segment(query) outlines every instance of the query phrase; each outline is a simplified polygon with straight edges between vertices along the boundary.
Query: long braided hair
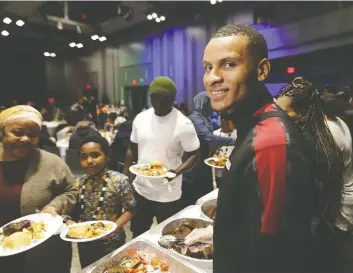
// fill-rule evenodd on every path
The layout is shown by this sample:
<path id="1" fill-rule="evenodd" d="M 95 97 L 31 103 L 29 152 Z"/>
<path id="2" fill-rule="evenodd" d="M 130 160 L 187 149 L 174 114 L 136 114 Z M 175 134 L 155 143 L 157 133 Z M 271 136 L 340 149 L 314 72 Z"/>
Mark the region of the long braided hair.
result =
<path id="1" fill-rule="evenodd" d="M 297 77 L 292 82 L 281 89 L 279 96 L 287 96 L 291 98 L 292 102 L 291 106 L 294 111 L 303 115 L 296 122 L 299 127 L 302 134 L 305 135 L 310 134 L 315 137 L 316 141 L 317 171 L 317 177 L 320 183 L 321 207 L 321 211 L 330 222 L 333 224 L 340 211 L 343 186 L 344 170 L 344 166 L 341 152 L 338 147 L 327 125 L 320 99 L 319 93 L 314 85 L 308 80 L 301 77 Z"/>

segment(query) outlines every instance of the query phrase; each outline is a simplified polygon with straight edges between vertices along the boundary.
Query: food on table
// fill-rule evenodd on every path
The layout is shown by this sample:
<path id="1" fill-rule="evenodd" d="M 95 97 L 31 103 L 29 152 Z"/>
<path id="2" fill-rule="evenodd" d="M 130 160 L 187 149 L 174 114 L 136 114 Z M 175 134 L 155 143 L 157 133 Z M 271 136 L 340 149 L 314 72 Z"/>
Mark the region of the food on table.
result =
<path id="1" fill-rule="evenodd" d="M 200 259 L 213 259 L 213 227 L 214 226 L 210 225 L 205 228 L 200 227 L 197 225 L 188 222 L 184 222 L 183 224 L 174 229 L 166 235 L 161 238 L 159 242 L 162 247 L 171 248 L 173 249 L 182 255 Z M 174 241 L 169 244 L 164 244 L 160 242 L 169 240 L 173 240 L 174 237 Z"/>
<path id="2" fill-rule="evenodd" d="M 111 230 L 113 225 L 109 224 L 105 224 L 101 222 L 96 222 L 96 223 L 84 225 L 85 224 L 71 227 L 69 225 L 69 229 L 66 235 L 66 238 L 75 239 L 88 239 L 100 236 L 107 233 L 107 231 Z"/>
<path id="3" fill-rule="evenodd" d="M 206 214 L 206 216 L 213 220 L 215 220 L 216 214 L 216 210 L 217 206 L 215 205 L 210 205 L 207 210 L 205 214 Z"/>
<path id="4" fill-rule="evenodd" d="M 45 228 L 45 224 L 42 222 L 35 222 L 27 220 L 24 220 L 9 224 L 0 230 L 0 239 L 1 247 L 8 249 L 15 249 L 28 246 L 32 241 L 38 240 L 44 237 Z"/>
<path id="5" fill-rule="evenodd" d="M 222 167 L 226 166 L 227 160 L 228 162 L 228 157 L 224 156 L 215 156 L 211 159 L 210 159 L 207 161 L 210 165 L 218 167 Z"/>
<path id="6" fill-rule="evenodd" d="M 153 161 L 149 164 L 148 164 L 141 166 L 137 166 L 134 168 L 136 172 L 140 175 L 147 176 L 161 176 L 166 175 L 167 171 L 166 170 L 163 166 L 163 163 L 158 161 Z"/>
<path id="7" fill-rule="evenodd" d="M 124 255 L 116 264 L 106 269 L 104 273 L 133 273 L 162 272 L 166 272 L 169 270 L 169 266 L 167 262 L 158 258 L 159 257 L 153 257 L 150 261 L 147 254 L 143 251 L 130 251 Z"/>

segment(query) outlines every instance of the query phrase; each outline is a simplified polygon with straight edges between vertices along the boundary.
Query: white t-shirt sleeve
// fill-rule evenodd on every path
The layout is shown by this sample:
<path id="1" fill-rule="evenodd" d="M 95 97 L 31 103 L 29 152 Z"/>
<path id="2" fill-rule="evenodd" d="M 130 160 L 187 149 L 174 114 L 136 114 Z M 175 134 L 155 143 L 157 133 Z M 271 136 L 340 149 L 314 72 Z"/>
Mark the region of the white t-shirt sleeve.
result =
<path id="1" fill-rule="evenodd" d="M 182 147 L 185 152 L 191 152 L 196 150 L 200 148 L 200 143 L 195 129 L 194 126 L 191 121 L 189 121 L 189 120 L 185 122 L 183 127 L 180 129 L 182 130 L 180 134 L 180 143 Z"/>
<path id="2" fill-rule="evenodd" d="M 132 132 L 130 137 L 130 141 L 134 143 L 138 143 L 137 131 L 137 127 L 138 119 L 137 116 L 133 122 L 132 128 Z"/>

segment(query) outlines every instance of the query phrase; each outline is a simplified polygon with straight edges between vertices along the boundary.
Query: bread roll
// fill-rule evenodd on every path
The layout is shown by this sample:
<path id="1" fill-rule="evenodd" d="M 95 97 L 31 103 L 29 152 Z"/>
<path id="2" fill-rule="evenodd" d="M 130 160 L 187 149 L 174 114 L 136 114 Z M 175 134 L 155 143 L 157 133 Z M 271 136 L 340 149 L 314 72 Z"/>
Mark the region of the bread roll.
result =
<path id="1" fill-rule="evenodd" d="M 29 245 L 30 244 L 32 239 L 32 235 L 30 233 L 24 232 L 16 232 L 12 234 L 4 239 L 1 245 L 2 245 L 3 248 L 7 248 L 12 249 L 21 247 L 25 247 Z"/>
<path id="2" fill-rule="evenodd" d="M 163 167 L 163 163 L 159 161 L 155 160 L 156 161 L 152 161 L 150 164 L 151 167 Z"/>

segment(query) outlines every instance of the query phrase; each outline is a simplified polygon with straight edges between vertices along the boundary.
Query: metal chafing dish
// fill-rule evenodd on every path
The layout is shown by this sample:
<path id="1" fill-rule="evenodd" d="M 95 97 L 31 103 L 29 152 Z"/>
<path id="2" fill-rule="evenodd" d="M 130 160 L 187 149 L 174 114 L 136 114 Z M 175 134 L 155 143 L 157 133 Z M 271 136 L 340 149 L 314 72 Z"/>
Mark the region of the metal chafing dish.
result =
<path id="1" fill-rule="evenodd" d="M 188 222 L 194 225 L 196 225 L 202 228 L 204 228 L 210 225 L 213 225 L 213 222 L 209 220 L 205 219 L 191 218 L 181 218 L 172 221 L 165 225 L 165 226 L 162 231 L 162 236 L 170 234 L 171 231 L 176 228 L 180 226 L 185 222 Z M 213 261 L 212 259 L 198 259 L 183 255 L 172 249 L 168 250 L 175 255 L 192 263 L 197 264 L 201 266 L 208 265 L 208 266 L 212 265 Z"/>
<path id="2" fill-rule="evenodd" d="M 212 221 L 214 220 L 210 218 L 206 215 L 207 211 L 211 205 L 213 205 L 217 206 L 217 197 L 216 199 L 212 199 L 208 200 L 201 204 L 201 208 L 202 216 L 210 220 L 211 221 Z"/>
<path id="3" fill-rule="evenodd" d="M 154 255 L 164 260 L 168 263 L 169 267 L 169 272 L 174 273 L 203 273 L 205 272 L 188 263 L 181 260 L 169 251 L 159 247 L 145 240 L 137 239 L 129 242 L 117 250 L 99 260 L 93 264 L 82 270 L 82 272 L 89 273 L 104 273 L 111 266 L 117 263 L 125 254 L 132 250 L 138 250 L 143 251 L 147 253 L 147 255 Z M 157 273 L 158 271 L 154 271 Z"/>

